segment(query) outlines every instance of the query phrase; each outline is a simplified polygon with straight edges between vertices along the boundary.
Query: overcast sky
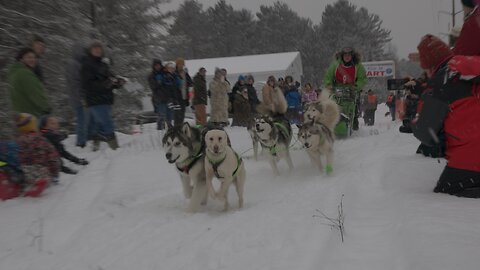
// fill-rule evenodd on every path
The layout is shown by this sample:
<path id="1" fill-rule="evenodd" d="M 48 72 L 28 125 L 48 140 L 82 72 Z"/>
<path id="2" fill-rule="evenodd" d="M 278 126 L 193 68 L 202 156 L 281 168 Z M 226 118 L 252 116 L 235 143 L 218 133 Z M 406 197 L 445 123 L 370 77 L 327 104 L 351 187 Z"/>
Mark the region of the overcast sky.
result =
<path id="1" fill-rule="evenodd" d="M 443 33 L 448 33 L 451 22 L 451 16 L 439 14 L 439 11 L 446 11 L 450 12 L 452 8 L 452 0 L 350 0 L 350 2 L 358 6 L 366 7 L 370 12 L 378 14 L 384 22 L 384 27 L 391 30 L 392 42 L 397 47 L 400 58 L 406 58 L 408 53 L 416 51 L 416 46 L 419 42 L 421 37 L 428 33 L 440 36 Z M 301 16 L 310 18 L 314 23 L 318 23 L 326 5 L 334 2 L 337 0 L 280 0 L 286 3 Z M 225 0 L 237 9 L 244 8 L 257 12 L 260 6 L 265 4 L 270 5 L 277 0 Z M 218 0 L 198 0 L 206 8 L 214 5 Z M 169 6 L 177 6 L 184 0 L 173 0 Z M 461 9 L 461 0 L 455 0 L 457 12 Z M 462 24 L 462 14 L 458 14 L 456 18 L 457 24 Z"/>

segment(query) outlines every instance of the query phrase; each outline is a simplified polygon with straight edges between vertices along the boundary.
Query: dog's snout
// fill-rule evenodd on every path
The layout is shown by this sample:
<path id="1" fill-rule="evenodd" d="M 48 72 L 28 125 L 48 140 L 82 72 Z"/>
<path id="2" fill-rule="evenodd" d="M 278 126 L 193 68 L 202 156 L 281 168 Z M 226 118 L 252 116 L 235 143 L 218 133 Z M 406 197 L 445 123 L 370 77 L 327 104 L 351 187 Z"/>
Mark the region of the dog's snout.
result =
<path id="1" fill-rule="evenodd" d="M 217 145 L 216 144 L 213 148 L 214 152 L 217 153 L 218 153 L 219 149 L 219 146 Z"/>
<path id="2" fill-rule="evenodd" d="M 309 143 L 305 143 L 304 146 L 307 148 L 310 146 Z"/>
<path id="3" fill-rule="evenodd" d="M 260 127 L 260 126 L 257 122 L 256 127 L 258 130 Z"/>
<path id="4" fill-rule="evenodd" d="M 166 157 L 169 161 L 171 159 L 172 155 L 171 153 L 166 153 Z"/>

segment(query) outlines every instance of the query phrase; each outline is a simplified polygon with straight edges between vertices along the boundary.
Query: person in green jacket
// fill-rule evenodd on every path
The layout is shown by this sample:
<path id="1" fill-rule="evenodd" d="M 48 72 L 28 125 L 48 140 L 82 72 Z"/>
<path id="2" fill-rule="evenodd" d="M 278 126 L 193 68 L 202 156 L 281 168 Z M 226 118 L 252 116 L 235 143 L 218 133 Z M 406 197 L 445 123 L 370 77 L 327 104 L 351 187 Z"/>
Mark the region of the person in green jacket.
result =
<path id="1" fill-rule="evenodd" d="M 19 51 L 16 57 L 17 62 L 11 65 L 7 74 L 7 80 L 10 86 L 9 91 L 12 108 L 16 113 L 28 113 L 38 117 L 51 113 L 51 109 L 43 85 L 39 78 L 34 74 L 34 68 L 37 63 L 37 57 L 34 51 L 29 48 L 24 48 Z"/>
<path id="2" fill-rule="evenodd" d="M 356 109 L 357 99 L 360 92 L 367 82 L 367 78 L 365 69 L 361 63 L 359 54 L 354 49 L 347 47 L 336 54 L 336 59 L 329 67 L 324 77 L 323 83 L 325 87 L 331 90 L 336 90 L 333 94 L 343 113 L 349 117 L 353 116 L 352 126 L 353 130 L 358 130 L 358 113 Z M 337 135 L 342 137 L 348 135 L 348 128 L 346 123 L 349 122 L 349 118 L 340 122 L 335 131 Z"/>

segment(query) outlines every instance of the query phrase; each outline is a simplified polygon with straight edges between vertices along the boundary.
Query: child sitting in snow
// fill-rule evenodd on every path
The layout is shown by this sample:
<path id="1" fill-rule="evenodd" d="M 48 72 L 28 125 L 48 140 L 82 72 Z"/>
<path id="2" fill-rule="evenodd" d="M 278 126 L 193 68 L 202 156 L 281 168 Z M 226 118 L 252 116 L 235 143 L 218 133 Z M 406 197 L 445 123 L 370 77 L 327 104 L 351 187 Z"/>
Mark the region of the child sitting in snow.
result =
<path id="1" fill-rule="evenodd" d="M 21 184 L 22 190 L 24 196 L 39 196 L 48 185 L 49 183 L 58 179 L 60 168 L 60 160 L 58 152 L 55 149 L 46 139 L 42 137 L 38 130 L 38 124 L 35 116 L 21 112 L 16 118 L 17 131 L 18 135 L 16 139 L 16 143 L 18 146 L 18 157 L 24 176 L 24 183 Z"/>
<path id="2" fill-rule="evenodd" d="M 66 139 L 67 135 L 60 132 L 60 127 L 59 122 L 57 118 L 49 115 L 46 115 L 41 118 L 39 125 L 40 130 L 42 134 L 55 148 L 59 154 L 61 158 L 64 158 L 76 164 L 81 165 L 88 165 L 88 161 L 84 159 L 79 158 L 73 155 L 67 151 L 62 143 L 62 141 Z M 75 174 L 78 172 L 70 168 L 66 167 L 62 160 L 61 171 L 67 174 Z"/>

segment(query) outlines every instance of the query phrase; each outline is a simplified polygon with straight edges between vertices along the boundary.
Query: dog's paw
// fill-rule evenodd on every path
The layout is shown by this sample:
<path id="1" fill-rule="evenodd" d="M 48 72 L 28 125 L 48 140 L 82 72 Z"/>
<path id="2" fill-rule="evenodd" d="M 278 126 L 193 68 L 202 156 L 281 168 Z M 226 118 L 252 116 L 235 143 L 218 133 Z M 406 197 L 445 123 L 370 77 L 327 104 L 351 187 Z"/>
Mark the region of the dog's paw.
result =
<path id="1" fill-rule="evenodd" d="M 332 165 L 327 165 L 326 168 L 326 174 L 330 176 L 330 174 L 331 176 L 333 172 L 333 168 Z"/>

